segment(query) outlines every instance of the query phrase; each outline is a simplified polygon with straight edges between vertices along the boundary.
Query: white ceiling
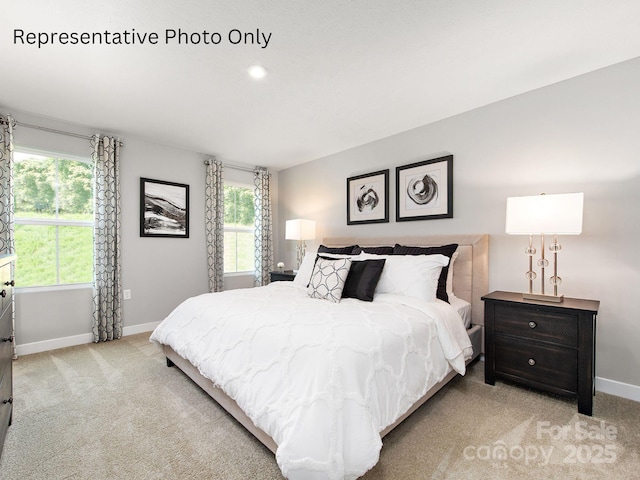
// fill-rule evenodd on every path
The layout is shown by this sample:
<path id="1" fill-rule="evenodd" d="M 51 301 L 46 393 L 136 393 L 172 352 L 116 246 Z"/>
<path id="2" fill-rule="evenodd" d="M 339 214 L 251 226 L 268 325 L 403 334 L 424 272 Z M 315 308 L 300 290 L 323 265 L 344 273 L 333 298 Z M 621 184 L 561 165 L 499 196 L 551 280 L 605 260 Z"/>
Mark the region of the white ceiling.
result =
<path id="1" fill-rule="evenodd" d="M 216 156 L 226 162 L 263 165 L 276 170 L 293 166 L 632 58 L 640 56 L 640 0 L 181 0 L 3 0 L 0 12 L 0 106 L 71 122 L 127 137 L 132 136 Z M 45 45 L 13 45 L 14 28 L 30 32 L 115 32 L 159 33 L 157 45 Z M 220 32 L 222 39 L 219 45 L 165 43 L 165 29 L 180 29 L 188 33 Z M 233 30 L 270 35 L 269 44 L 230 44 L 227 34 Z M 262 64 L 270 74 L 260 82 L 248 78 L 247 68 L 254 64 Z"/>

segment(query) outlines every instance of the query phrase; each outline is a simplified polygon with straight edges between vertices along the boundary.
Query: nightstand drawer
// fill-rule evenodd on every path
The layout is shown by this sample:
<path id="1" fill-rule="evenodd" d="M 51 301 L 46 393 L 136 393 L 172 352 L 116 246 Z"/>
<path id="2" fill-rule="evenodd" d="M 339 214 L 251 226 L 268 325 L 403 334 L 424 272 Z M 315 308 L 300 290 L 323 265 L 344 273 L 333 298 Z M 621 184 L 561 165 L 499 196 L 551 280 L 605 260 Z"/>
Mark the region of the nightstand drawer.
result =
<path id="1" fill-rule="evenodd" d="M 0 382 L 4 382 L 5 388 L 10 388 L 11 379 L 12 351 L 12 343 L 11 339 L 12 329 L 12 308 L 7 308 L 0 318 Z M 4 397 L 0 393 L 0 402 L 10 396 L 10 394 Z M 5 374 L 9 375 L 5 378 Z"/>
<path id="2" fill-rule="evenodd" d="M 13 290 L 11 274 L 11 264 L 6 264 L 0 267 L 0 291 L 3 293 L 0 297 L 0 312 L 2 312 L 11 304 L 12 300 L 12 290 Z"/>
<path id="3" fill-rule="evenodd" d="M 539 344 L 518 338 L 495 335 L 495 374 L 504 374 L 533 382 L 535 386 L 544 385 L 547 389 L 562 393 L 577 393 L 577 359 L 578 355 L 575 349 Z"/>
<path id="4" fill-rule="evenodd" d="M 4 338 L 9 338 L 12 333 L 12 316 L 13 310 L 9 308 L 1 312 L 0 319 L 0 340 Z"/>
<path id="5" fill-rule="evenodd" d="M 550 342 L 575 348 L 578 344 L 577 318 L 572 315 L 505 305 L 497 304 L 495 308 L 495 332 L 507 334 L 537 340 Z"/>
<path id="6" fill-rule="evenodd" d="M 12 343 L 10 337 L 10 330 L 6 337 L 0 338 L 0 379 L 9 365 L 11 367 L 13 351 L 12 350 Z M 0 397 L 0 401 L 2 400 Z"/>
<path id="7" fill-rule="evenodd" d="M 12 402 L 13 404 L 12 391 L 11 365 L 9 364 L 7 371 L 0 382 L 0 453 L 2 450 L 7 429 L 11 422 L 12 414 Z"/>

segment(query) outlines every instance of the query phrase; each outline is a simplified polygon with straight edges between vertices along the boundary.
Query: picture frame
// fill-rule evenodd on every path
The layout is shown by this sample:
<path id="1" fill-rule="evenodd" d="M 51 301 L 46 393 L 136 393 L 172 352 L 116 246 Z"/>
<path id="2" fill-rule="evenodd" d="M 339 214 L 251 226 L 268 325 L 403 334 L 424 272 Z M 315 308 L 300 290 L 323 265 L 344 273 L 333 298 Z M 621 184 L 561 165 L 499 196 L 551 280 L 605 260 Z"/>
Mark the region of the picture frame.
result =
<path id="1" fill-rule="evenodd" d="M 347 178 L 347 225 L 351 225 L 381 223 L 389 223 L 389 169 L 374 172 Z"/>
<path id="2" fill-rule="evenodd" d="M 396 167 L 396 221 L 408 221 L 453 218 L 453 154 L 441 157 Z"/>
<path id="3" fill-rule="evenodd" d="M 150 179 L 140 177 L 140 237 L 158 237 L 189 238 L 189 185 L 166 181 Z"/>

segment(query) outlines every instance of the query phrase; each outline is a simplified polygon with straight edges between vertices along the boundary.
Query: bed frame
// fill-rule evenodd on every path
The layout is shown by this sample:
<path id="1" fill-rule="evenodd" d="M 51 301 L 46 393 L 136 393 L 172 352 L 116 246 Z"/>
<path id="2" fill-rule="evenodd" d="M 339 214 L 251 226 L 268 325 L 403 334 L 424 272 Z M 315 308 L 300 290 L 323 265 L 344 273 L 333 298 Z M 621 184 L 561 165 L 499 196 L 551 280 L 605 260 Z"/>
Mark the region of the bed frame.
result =
<path id="1" fill-rule="evenodd" d="M 481 297 L 488 292 L 488 234 L 476 235 L 462 234 L 460 235 L 449 235 L 373 238 L 342 237 L 338 238 L 324 238 L 321 244 L 338 247 L 357 244 L 364 247 L 369 246 L 393 245 L 397 243 L 414 246 L 435 246 L 453 243 L 458 243 L 458 256 L 454 264 L 454 275 L 453 286 L 456 296 L 470 302 L 472 306 L 472 324 L 468 331 L 474 350 L 473 356 L 467 364 L 479 357 L 483 351 L 484 339 L 484 309 Z M 255 425 L 252 421 L 240 408 L 234 400 L 227 395 L 210 380 L 200 374 L 196 367 L 179 355 L 167 345 L 162 346 L 167 359 L 167 366 L 176 366 L 197 384 L 269 449 L 275 454 L 278 446 L 269 435 Z M 381 432 L 381 438 L 386 435 L 455 377 L 457 373 L 452 370 L 442 381 L 435 385 L 399 419 Z"/>

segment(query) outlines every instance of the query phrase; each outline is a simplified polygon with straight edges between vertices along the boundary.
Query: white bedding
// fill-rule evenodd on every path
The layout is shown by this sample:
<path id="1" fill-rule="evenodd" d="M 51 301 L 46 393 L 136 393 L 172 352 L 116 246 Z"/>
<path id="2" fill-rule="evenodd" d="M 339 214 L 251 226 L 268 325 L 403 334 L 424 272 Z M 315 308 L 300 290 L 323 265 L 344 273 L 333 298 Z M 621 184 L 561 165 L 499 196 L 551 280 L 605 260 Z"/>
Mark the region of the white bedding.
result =
<path id="1" fill-rule="evenodd" d="M 461 317 L 464 325 L 467 329 L 471 327 L 471 318 L 472 308 L 470 303 L 462 299 L 458 298 L 452 294 L 448 294 L 448 300 L 450 304 L 458 313 Z"/>
<path id="2" fill-rule="evenodd" d="M 355 479 L 377 464 L 382 443 L 379 433 L 406 412 L 411 405 L 453 368 L 463 375 L 472 349 L 462 321 L 456 310 L 444 302 L 428 302 L 397 295 L 376 295 L 374 303 L 345 298 L 339 303 L 309 298 L 305 288 L 290 282 L 276 282 L 264 287 L 206 294 L 188 299 L 176 308 L 153 332 L 150 340 L 169 345 L 233 398 L 258 427 L 270 435 L 278 445 L 276 459 L 284 475 L 291 480 L 336 479 Z"/>

